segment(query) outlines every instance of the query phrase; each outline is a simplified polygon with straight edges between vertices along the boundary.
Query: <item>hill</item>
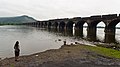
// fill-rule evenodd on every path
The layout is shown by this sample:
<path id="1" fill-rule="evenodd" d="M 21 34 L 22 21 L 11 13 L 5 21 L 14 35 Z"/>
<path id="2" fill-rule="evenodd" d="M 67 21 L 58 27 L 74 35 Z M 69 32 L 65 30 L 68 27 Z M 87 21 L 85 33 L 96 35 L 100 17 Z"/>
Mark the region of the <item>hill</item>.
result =
<path id="1" fill-rule="evenodd" d="M 0 23 L 1 25 L 8 24 L 20 24 L 28 22 L 33 22 L 38 21 L 33 18 L 26 15 L 24 15 L 22 16 L 10 17 L 0 17 Z"/>

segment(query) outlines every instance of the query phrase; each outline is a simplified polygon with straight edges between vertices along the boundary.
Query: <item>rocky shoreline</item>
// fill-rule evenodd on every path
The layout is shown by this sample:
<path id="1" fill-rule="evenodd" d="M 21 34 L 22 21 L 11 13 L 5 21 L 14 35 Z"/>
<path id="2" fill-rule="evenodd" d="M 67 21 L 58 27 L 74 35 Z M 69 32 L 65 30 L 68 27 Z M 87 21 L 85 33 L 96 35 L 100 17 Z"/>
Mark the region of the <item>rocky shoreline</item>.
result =
<path id="1" fill-rule="evenodd" d="M 25 56 L 21 56 L 19 57 L 19 61 L 17 62 L 14 61 L 14 57 L 10 58 L 7 58 L 0 61 L 0 67 L 109 67 L 107 66 L 112 67 L 120 67 L 120 59 L 110 57 L 106 56 L 100 54 L 90 50 L 87 47 L 89 46 L 79 44 L 77 45 L 64 45 L 59 49 L 55 49 L 47 50 L 47 51 L 34 54 Z"/>

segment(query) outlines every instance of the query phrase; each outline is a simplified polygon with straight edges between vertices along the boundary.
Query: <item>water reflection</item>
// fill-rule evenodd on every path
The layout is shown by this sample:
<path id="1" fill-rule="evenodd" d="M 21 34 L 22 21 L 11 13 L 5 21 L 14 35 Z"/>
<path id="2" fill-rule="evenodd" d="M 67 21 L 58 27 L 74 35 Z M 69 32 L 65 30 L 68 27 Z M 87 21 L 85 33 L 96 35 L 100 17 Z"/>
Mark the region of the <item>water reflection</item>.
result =
<path id="1" fill-rule="evenodd" d="M 96 33 L 98 35 L 92 35 L 92 33 L 94 33 L 96 32 L 91 32 L 89 31 L 91 34 L 87 34 L 88 32 L 87 33 L 87 28 L 86 27 L 81 30 L 82 29 L 76 28 L 73 27 L 73 29 L 59 28 L 47 28 L 47 32 L 48 31 L 60 36 L 73 37 L 79 39 L 83 39 L 95 42 L 105 42 L 105 41 L 110 39 L 108 38 L 109 39 L 105 39 L 106 37 L 104 36 L 110 37 L 109 36 L 109 34 L 106 34 L 105 36 L 104 31 L 104 28 L 97 28 L 97 32 Z M 115 41 L 110 41 L 113 42 Z M 112 39 L 113 39 L 113 38 L 112 37 Z M 117 39 L 117 38 L 116 37 L 116 39 Z"/>

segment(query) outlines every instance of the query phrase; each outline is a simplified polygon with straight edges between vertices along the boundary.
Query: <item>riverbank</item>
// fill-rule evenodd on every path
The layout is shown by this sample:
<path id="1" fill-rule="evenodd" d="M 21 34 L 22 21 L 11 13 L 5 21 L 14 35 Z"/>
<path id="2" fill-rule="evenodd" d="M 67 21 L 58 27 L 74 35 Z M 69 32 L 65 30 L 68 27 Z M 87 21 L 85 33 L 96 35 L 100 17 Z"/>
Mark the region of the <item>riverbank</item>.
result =
<path id="1" fill-rule="evenodd" d="M 25 56 L 21 56 L 19 57 L 19 61 L 17 62 L 14 61 L 14 57 L 10 58 L 7 58 L 0 61 L 0 67 L 109 67 L 107 66 L 112 67 L 120 67 L 120 51 L 115 50 L 107 48 L 100 47 L 90 46 L 79 44 L 75 45 L 65 45 L 60 47 L 62 48 L 56 49 L 47 50 L 47 51 L 34 54 Z"/>

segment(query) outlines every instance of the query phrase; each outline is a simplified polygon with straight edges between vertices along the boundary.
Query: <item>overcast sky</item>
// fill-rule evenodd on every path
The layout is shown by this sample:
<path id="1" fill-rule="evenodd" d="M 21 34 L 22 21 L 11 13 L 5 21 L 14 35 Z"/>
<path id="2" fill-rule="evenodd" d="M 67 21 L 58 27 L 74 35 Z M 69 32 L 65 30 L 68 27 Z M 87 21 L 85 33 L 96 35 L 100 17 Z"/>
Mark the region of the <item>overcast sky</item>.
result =
<path id="1" fill-rule="evenodd" d="M 42 20 L 50 19 L 55 18 L 63 18 L 67 17 L 65 18 L 74 17 L 82 17 L 94 15 L 107 14 L 112 14 L 116 13 L 119 14 L 120 12 L 120 0 L 0 0 L 0 17 L 15 16 L 26 15 L 34 17 L 35 19 Z"/>

